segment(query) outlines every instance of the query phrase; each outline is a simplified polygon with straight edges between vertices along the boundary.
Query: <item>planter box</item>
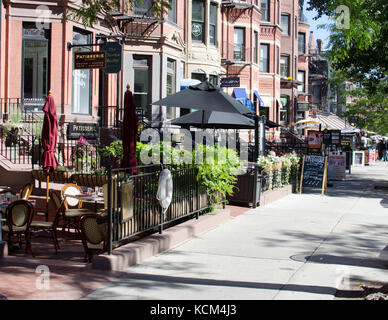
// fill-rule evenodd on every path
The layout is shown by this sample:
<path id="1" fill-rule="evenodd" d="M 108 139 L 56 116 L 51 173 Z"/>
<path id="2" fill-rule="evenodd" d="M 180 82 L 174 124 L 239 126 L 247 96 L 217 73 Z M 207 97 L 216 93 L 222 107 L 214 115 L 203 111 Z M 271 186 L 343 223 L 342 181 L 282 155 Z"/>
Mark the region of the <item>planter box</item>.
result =
<path id="1" fill-rule="evenodd" d="M 74 182 L 81 186 L 92 187 L 101 187 L 106 184 L 107 184 L 108 180 L 108 176 L 107 175 L 87 174 L 73 174 L 71 178 L 73 182 Z"/>
<path id="2" fill-rule="evenodd" d="M 272 190 L 268 190 L 262 193 L 261 198 L 260 205 L 263 206 L 280 199 L 292 193 L 292 185 L 287 185 L 280 188 L 277 188 Z"/>
<path id="3" fill-rule="evenodd" d="M 51 182 L 64 183 L 68 183 L 72 182 L 71 175 L 72 177 L 72 172 L 64 171 L 54 171 L 47 174 L 44 170 L 32 170 L 32 174 L 33 178 L 37 180 L 42 182 L 46 182 L 47 178 L 47 175 L 48 175 Z"/>
<path id="4" fill-rule="evenodd" d="M 262 179 L 262 175 L 258 173 L 258 168 L 245 174 L 238 176 L 237 182 L 234 187 L 233 191 L 234 191 L 233 195 L 228 195 L 227 198 L 228 202 L 241 203 L 250 206 L 254 207 L 254 208 L 260 204 L 261 185 Z"/>

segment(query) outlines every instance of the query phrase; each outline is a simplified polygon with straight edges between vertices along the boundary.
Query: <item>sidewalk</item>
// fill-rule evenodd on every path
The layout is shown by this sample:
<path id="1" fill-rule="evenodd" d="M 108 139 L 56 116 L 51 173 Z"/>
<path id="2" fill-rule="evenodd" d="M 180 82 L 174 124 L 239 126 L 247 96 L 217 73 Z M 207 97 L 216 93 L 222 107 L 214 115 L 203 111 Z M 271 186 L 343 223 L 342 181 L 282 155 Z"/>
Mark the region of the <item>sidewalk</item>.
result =
<path id="1" fill-rule="evenodd" d="M 328 196 L 321 196 L 318 191 L 300 195 L 294 194 L 263 207 L 247 211 L 226 223 L 216 228 L 130 268 L 116 280 L 88 295 L 85 299 L 169 299 L 173 300 L 192 299 L 333 299 L 338 288 L 345 292 L 350 279 L 357 279 L 361 283 L 366 280 L 388 282 L 387 266 L 388 262 L 379 258 L 388 242 L 388 163 L 378 163 L 369 167 L 355 168 L 345 182 L 334 182 L 334 186 L 328 189 Z M 375 189 L 375 185 L 383 188 Z"/>
<path id="2" fill-rule="evenodd" d="M 303 195 L 294 194 L 266 206 L 250 210 L 246 208 L 229 206 L 231 220 L 154 257 L 149 258 L 138 265 L 128 268 L 126 272 L 111 272 L 92 270 L 90 264 L 83 263 L 83 250 L 80 243 L 71 240 L 62 244 L 58 256 L 53 255 L 53 246 L 50 239 L 36 239 L 35 252 L 40 259 L 35 259 L 24 255 L 8 257 L 6 261 L 0 262 L 0 301 L 4 295 L 7 299 L 138 299 L 256 299 L 333 299 L 337 287 L 347 291 L 348 279 L 352 278 L 388 281 L 385 269 L 388 264 L 378 258 L 388 243 L 388 188 L 374 189 L 375 185 L 388 187 L 388 163 L 379 163 L 373 166 L 355 169 L 345 182 L 334 182 L 334 187 L 328 188 L 328 196 L 321 196 L 318 191 Z M 39 265 L 47 265 L 50 271 L 50 290 L 36 289 L 40 274 L 35 271 Z"/>

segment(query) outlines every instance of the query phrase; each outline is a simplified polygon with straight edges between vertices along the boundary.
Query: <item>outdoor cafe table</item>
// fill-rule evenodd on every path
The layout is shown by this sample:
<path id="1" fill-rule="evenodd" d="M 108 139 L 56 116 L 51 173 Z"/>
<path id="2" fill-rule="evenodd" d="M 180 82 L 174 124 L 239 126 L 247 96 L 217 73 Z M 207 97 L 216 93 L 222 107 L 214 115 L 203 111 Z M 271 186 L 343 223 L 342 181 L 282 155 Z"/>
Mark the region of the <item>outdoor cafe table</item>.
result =
<path id="1" fill-rule="evenodd" d="M 97 202 L 104 202 L 104 197 L 99 195 L 85 194 L 78 194 L 76 195 L 66 195 L 66 197 L 76 198 L 76 199 L 89 202 L 94 202 L 95 204 L 95 212 L 97 212 Z"/>

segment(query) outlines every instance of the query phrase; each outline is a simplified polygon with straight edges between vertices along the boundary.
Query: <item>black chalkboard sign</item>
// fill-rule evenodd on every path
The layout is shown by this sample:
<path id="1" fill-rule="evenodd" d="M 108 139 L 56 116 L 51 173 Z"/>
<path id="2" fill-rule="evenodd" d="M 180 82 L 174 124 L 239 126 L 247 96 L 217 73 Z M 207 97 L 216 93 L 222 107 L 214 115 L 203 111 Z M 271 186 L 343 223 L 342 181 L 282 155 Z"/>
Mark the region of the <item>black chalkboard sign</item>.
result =
<path id="1" fill-rule="evenodd" d="M 319 188 L 322 189 L 322 194 L 326 193 L 327 181 L 327 157 L 318 155 L 306 155 L 303 160 L 302 176 L 301 183 L 301 189 L 300 187 L 301 193 L 303 187 Z"/>

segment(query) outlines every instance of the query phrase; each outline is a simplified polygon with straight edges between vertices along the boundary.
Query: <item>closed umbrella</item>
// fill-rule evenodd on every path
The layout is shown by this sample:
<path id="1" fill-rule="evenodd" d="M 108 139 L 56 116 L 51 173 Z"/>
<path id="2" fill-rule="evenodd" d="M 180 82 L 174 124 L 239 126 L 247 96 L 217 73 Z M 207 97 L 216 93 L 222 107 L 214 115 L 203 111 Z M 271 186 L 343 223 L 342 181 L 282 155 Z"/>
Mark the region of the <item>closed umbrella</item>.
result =
<path id="1" fill-rule="evenodd" d="M 120 167 L 124 168 L 137 167 L 136 152 L 136 146 L 138 126 L 138 120 L 132 94 L 128 84 L 124 97 L 124 113 L 122 129 L 123 158 Z M 134 169 L 132 173 L 137 174 L 137 169 Z"/>
<path id="2" fill-rule="evenodd" d="M 44 117 L 41 137 L 43 152 L 41 160 L 42 165 L 43 169 L 47 174 L 46 199 L 46 204 L 48 204 L 49 182 L 49 177 L 48 173 L 55 170 L 58 165 L 58 161 L 55 154 L 56 147 L 57 143 L 58 129 L 58 122 L 56 112 L 56 108 L 54 100 L 52 96 L 51 91 L 49 91 L 43 110 L 44 112 Z"/>

